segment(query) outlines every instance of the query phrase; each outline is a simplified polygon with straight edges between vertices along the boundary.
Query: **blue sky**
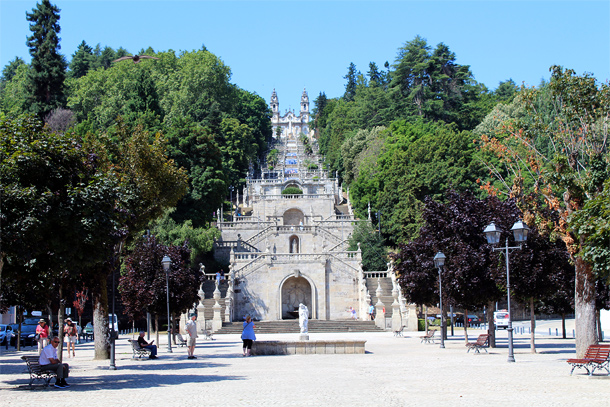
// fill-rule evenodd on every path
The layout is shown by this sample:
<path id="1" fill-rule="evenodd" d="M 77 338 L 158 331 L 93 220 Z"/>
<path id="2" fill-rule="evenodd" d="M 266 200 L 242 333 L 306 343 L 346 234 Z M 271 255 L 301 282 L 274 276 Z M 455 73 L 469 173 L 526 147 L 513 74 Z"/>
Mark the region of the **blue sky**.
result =
<path id="1" fill-rule="evenodd" d="M 511 78 L 519 84 L 537 85 L 542 78 L 548 79 L 550 66 L 556 64 L 573 69 L 578 73 L 589 72 L 602 82 L 610 80 L 610 1 L 489 1 L 398 1 L 221 1 L 128 1 L 52 0 L 61 10 L 61 51 L 69 60 L 82 40 L 93 46 L 98 43 L 116 48 L 121 46 L 133 53 L 150 46 L 158 51 L 199 49 L 203 44 L 232 69 L 232 82 L 244 89 L 258 93 L 268 101 L 273 89 L 277 89 L 281 111 L 291 107 L 297 110 L 302 89 L 306 87 L 312 101 L 322 91 L 330 98 L 343 95 L 347 69 L 351 61 L 365 73 L 371 60 L 381 67 L 385 61 L 394 62 L 398 48 L 419 34 L 433 46 L 443 41 L 456 55 L 458 63 L 470 66 L 476 80 L 495 90 L 500 81 Z M 0 0 L 0 63 L 2 67 L 18 55 L 28 61 L 30 57 L 25 42 L 30 33 L 24 13 L 35 7 L 36 0 Z"/>

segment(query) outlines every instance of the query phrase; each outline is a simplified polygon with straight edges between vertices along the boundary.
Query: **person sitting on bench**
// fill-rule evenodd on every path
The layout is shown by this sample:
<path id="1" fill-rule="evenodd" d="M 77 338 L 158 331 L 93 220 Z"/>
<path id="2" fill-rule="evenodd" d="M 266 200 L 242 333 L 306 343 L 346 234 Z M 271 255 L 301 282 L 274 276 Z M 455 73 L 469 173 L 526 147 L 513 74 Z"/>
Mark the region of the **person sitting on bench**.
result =
<path id="1" fill-rule="evenodd" d="M 59 360 L 57 354 L 57 348 L 60 342 L 59 336 L 52 339 L 51 343 L 43 348 L 39 358 L 39 364 L 42 371 L 56 371 L 57 378 L 54 387 L 59 388 L 65 388 L 70 387 L 66 381 L 65 378 L 69 376 L 69 365 L 64 363 L 62 364 Z"/>
<path id="2" fill-rule="evenodd" d="M 141 331 L 137 341 L 141 348 L 149 349 L 151 352 L 150 359 L 156 359 L 157 357 L 157 346 L 153 344 L 154 340 L 153 340 L 149 343 L 144 339 L 145 331 Z"/>

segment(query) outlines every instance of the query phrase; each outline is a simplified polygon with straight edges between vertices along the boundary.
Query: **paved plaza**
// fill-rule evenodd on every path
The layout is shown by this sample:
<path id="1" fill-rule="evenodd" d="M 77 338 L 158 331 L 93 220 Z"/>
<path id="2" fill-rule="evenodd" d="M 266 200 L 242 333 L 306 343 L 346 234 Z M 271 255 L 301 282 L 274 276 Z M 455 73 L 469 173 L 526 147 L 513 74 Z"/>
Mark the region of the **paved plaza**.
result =
<path id="1" fill-rule="evenodd" d="M 88 407 L 105 406 L 328 406 L 402 406 L 443 405 L 464 406 L 562 406 L 610 404 L 610 377 L 599 371 L 591 378 L 581 370 L 570 376 L 570 366 L 564 361 L 574 355 L 574 340 L 545 335 L 537 337 L 537 355 L 529 352 L 529 335 L 517 335 L 515 339 L 515 363 L 507 363 L 507 336 L 505 331 L 499 331 L 498 347 L 481 354 L 467 353 L 462 330 L 445 342 L 446 348 L 441 350 L 438 344 L 421 344 L 419 337 L 422 333 L 407 333 L 404 338 L 396 338 L 391 332 L 372 333 L 310 334 L 310 339 L 366 339 L 366 354 L 308 355 L 242 357 L 240 335 L 218 335 L 214 341 L 199 341 L 196 351 L 197 360 L 187 360 L 186 348 L 176 348 L 169 354 L 162 335 L 158 360 L 131 359 L 130 336 L 122 336 L 117 342 L 117 371 L 108 370 L 108 361 L 94 361 L 92 342 L 77 345 L 77 358 L 65 359 L 71 366 L 70 389 L 45 388 L 40 385 L 31 390 L 27 388 L 28 378 L 24 363 L 19 359 L 22 354 L 33 354 L 33 347 L 23 352 L 0 350 L 0 398 L 2 406 L 63 405 L 67 401 Z M 298 339 L 296 334 L 257 335 L 259 340 Z M 469 335 L 473 341 L 483 331 L 471 328 Z"/>

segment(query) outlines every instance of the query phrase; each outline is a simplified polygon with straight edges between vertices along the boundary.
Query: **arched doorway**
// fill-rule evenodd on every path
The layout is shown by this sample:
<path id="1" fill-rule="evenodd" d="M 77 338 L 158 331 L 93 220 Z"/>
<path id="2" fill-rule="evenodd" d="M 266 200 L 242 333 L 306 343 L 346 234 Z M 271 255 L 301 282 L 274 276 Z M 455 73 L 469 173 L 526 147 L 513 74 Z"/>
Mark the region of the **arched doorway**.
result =
<path id="1" fill-rule="evenodd" d="M 283 284 L 281 289 L 282 319 L 298 319 L 298 312 L 299 304 L 303 303 L 308 307 L 310 319 L 313 315 L 312 304 L 312 288 L 308 280 L 301 276 L 293 276 L 286 279 Z"/>
<path id="2" fill-rule="evenodd" d="M 290 209 L 286 211 L 285 211 L 283 215 L 283 224 L 286 225 L 293 225 L 295 226 L 304 224 L 304 215 L 302 211 L 298 209 Z"/>
<path id="3" fill-rule="evenodd" d="M 295 235 L 291 235 L 289 239 L 289 253 L 300 253 L 300 242 L 298 236 Z"/>

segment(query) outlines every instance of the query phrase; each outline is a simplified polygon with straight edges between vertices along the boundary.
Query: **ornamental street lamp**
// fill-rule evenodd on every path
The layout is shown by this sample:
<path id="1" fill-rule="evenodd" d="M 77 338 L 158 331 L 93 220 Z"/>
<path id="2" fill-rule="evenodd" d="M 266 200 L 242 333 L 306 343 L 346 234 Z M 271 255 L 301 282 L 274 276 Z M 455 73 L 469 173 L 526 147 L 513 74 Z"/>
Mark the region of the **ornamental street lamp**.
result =
<path id="1" fill-rule="evenodd" d="M 168 346 L 167 351 L 172 354 L 171 339 L 171 322 L 170 317 L 169 294 L 169 272 L 171 264 L 171 260 L 169 256 L 165 255 L 162 260 L 162 265 L 166 275 L 166 282 L 167 302 L 167 306 L 168 328 L 167 327 L 168 335 Z"/>
<path id="2" fill-rule="evenodd" d="M 510 282 L 509 259 L 509 249 L 522 249 L 522 245 L 510 247 L 508 238 L 507 236 L 505 247 L 494 247 L 493 251 L 505 250 L 507 282 L 507 291 L 508 321 L 508 345 L 509 347 L 508 362 L 515 362 L 513 350 L 513 336 L 512 317 L 510 301 Z M 513 231 L 515 242 L 526 242 L 529 229 L 526 224 L 525 224 L 520 220 L 515 223 L 511 229 Z M 501 232 L 492 221 L 484 230 L 487 240 L 490 245 L 497 245 L 500 240 Z"/>
<path id="3" fill-rule="evenodd" d="M 444 333 L 444 329 L 446 324 L 445 321 L 445 316 L 443 311 L 442 294 L 442 288 L 441 271 L 444 265 L 446 257 L 443 253 L 439 251 L 434 258 L 434 265 L 438 268 L 439 276 L 439 299 L 441 319 L 441 333 L 440 348 L 445 348 L 444 341 L 445 334 Z"/>

